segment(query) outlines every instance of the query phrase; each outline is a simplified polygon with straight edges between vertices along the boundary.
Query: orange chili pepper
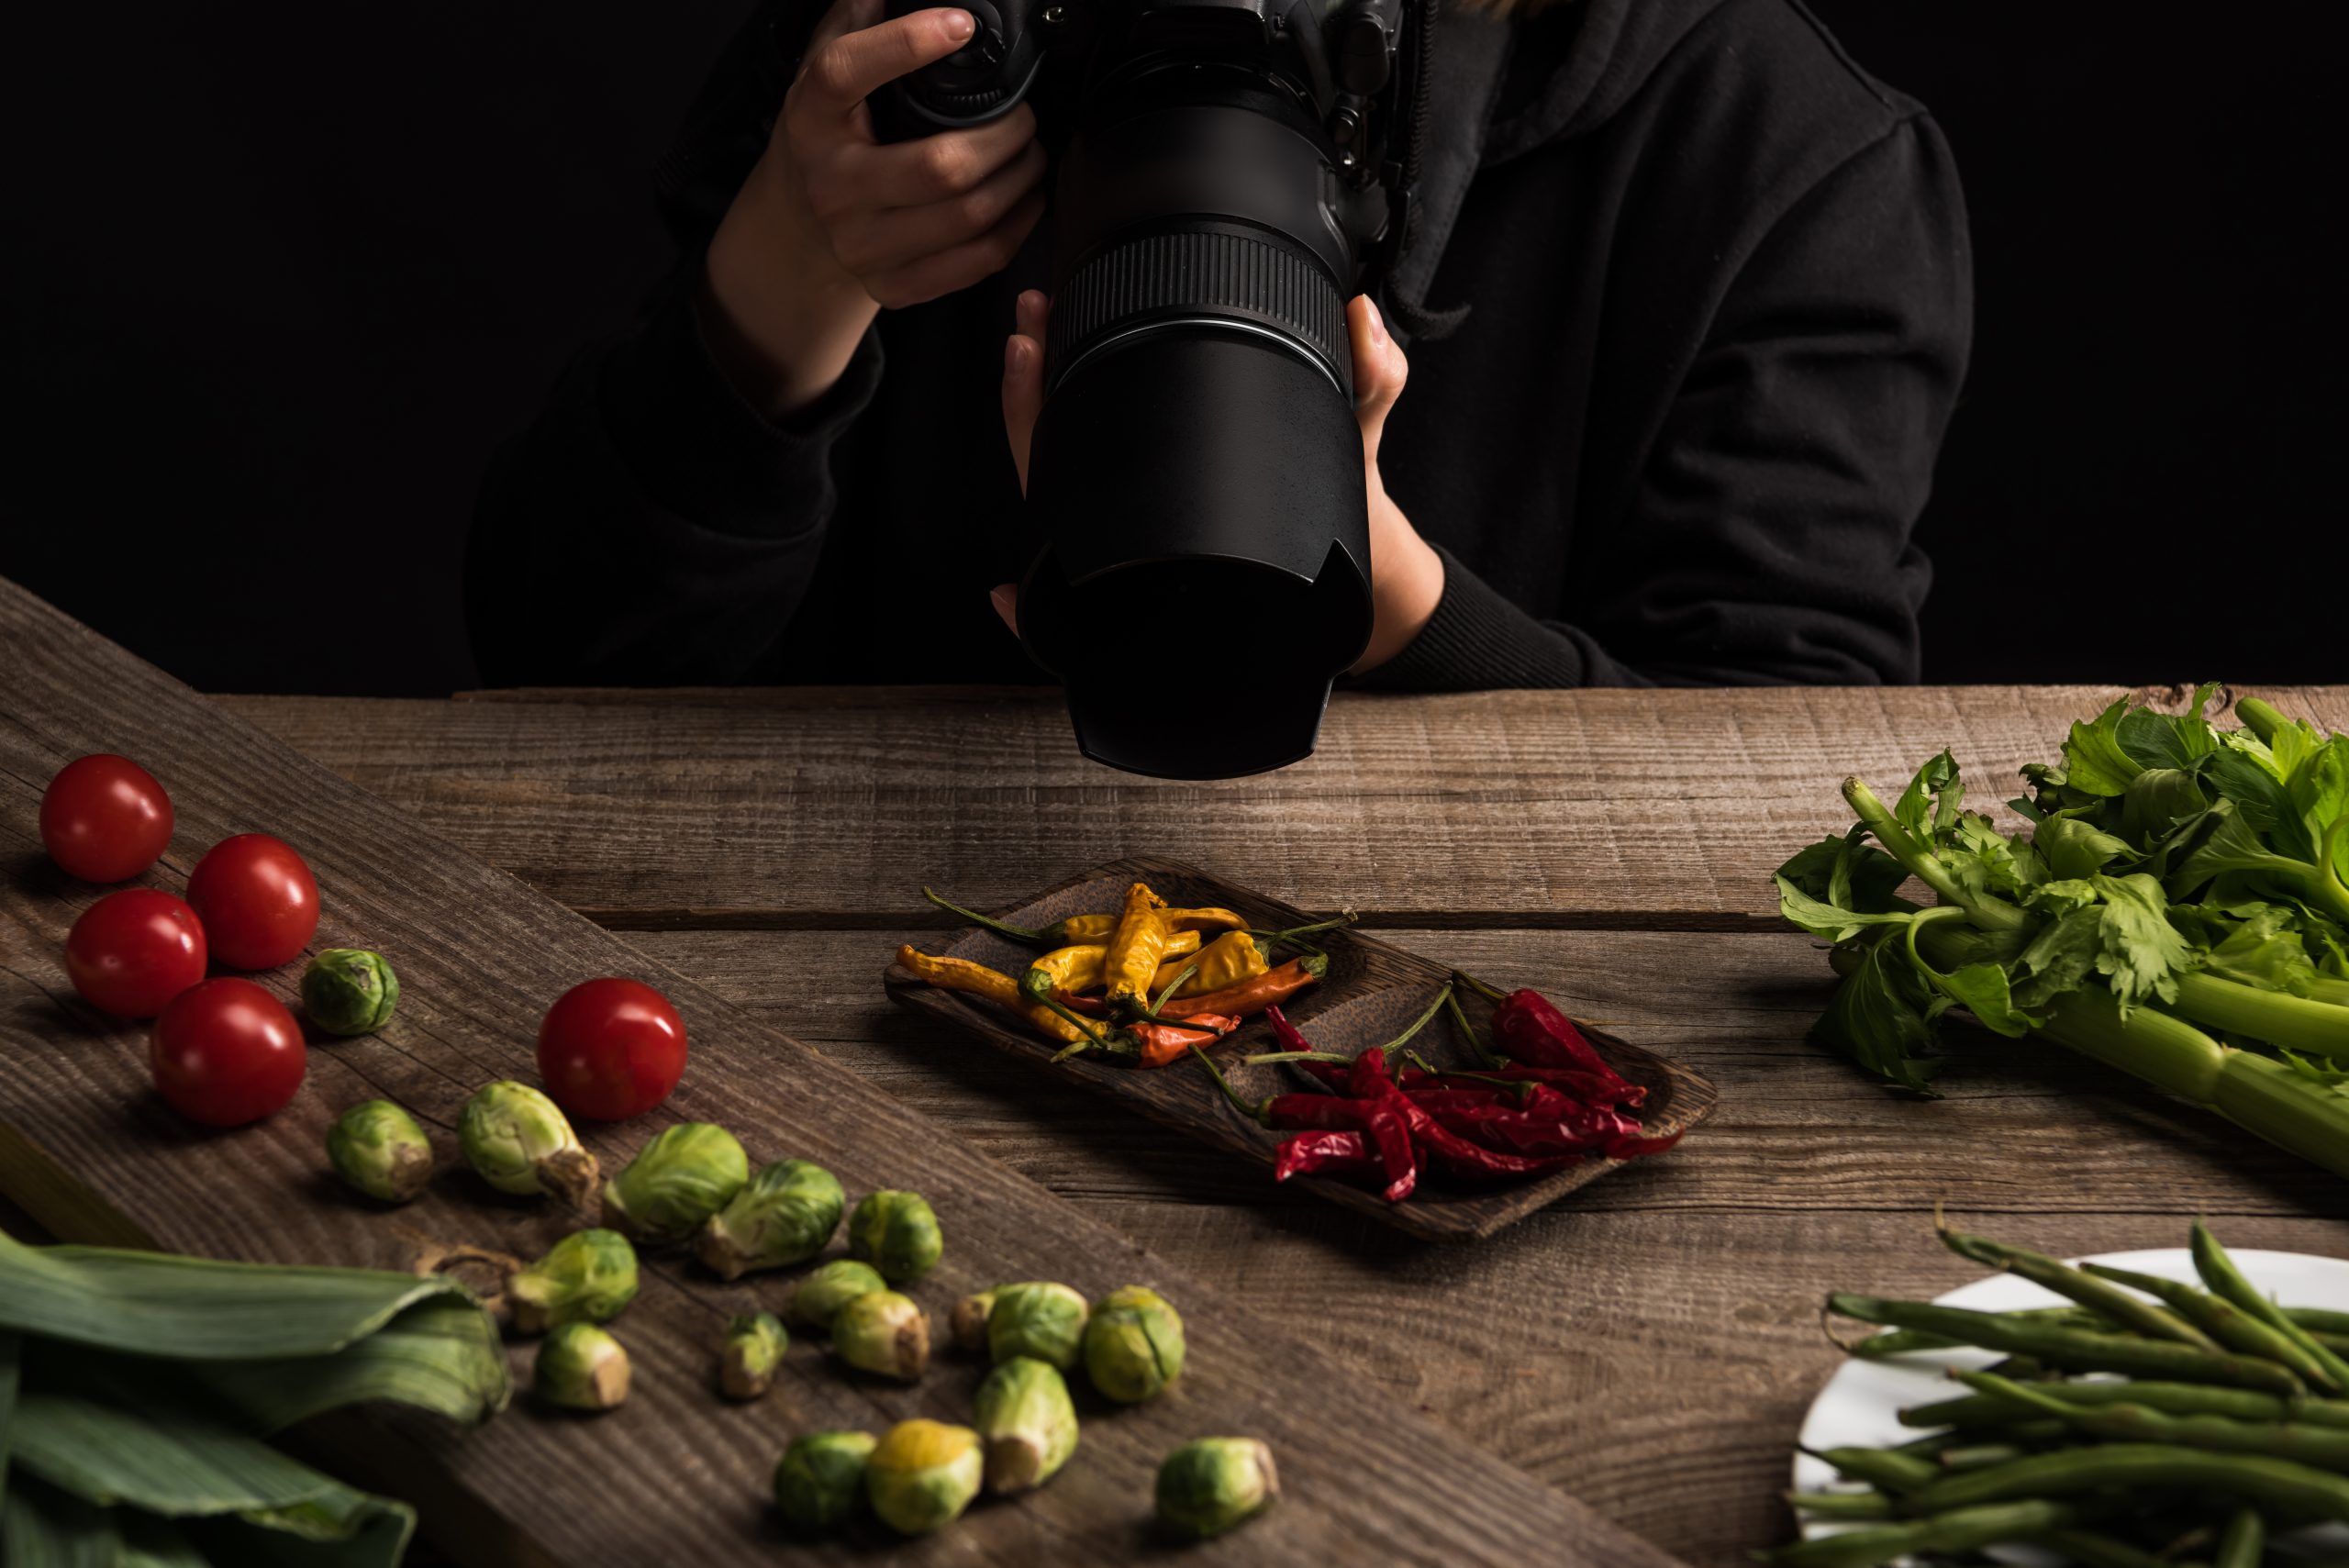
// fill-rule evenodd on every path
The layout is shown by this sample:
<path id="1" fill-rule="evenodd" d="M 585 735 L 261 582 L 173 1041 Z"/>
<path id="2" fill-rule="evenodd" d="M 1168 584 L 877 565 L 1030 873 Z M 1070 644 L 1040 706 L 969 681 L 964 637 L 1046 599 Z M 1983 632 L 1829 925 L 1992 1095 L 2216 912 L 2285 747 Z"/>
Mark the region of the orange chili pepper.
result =
<path id="1" fill-rule="evenodd" d="M 1318 954 L 1296 959 L 1243 983 L 1201 995 L 1172 1001 L 1159 1010 L 1162 1018 L 1187 1018 L 1204 1014 L 1222 1014 L 1246 1018 L 1280 1003 L 1324 977 L 1328 960 Z"/>

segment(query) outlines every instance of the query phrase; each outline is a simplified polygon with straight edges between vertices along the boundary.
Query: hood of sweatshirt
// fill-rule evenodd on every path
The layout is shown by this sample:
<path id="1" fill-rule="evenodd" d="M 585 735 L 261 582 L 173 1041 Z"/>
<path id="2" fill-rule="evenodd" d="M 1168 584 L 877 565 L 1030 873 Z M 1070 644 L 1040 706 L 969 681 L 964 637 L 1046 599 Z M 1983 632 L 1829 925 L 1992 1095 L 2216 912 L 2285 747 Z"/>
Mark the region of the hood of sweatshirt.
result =
<path id="1" fill-rule="evenodd" d="M 1637 92 L 1662 61 L 1725 0 L 1558 0 L 1530 19 L 1515 22 L 1460 7 L 1454 0 L 1440 15 L 1431 82 L 1434 109 L 1422 159 L 1419 233 L 1387 285 L 1417 314 L 1455 322 L 1465 310 L 1445 311 L 1429 300 L 1428 292 L 1470 182 L 1478 169 L 1598 128 Z"/>

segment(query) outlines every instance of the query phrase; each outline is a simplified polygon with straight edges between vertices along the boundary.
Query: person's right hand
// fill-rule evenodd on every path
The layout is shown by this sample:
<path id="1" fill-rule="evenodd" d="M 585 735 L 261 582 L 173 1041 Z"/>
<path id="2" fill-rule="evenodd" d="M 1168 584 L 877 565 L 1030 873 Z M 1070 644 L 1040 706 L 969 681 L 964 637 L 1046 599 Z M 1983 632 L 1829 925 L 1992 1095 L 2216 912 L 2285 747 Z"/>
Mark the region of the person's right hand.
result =
<path id="1" fill-rule="evenodd" d="M 721 223 L 708 250 L 703 318 L 714 350 L 740 391 L 778 417 L 804 406 L 837 381 L 878 308 L 915 305 L 968 286 L 1007 265 L 1042 212 L 1044 159 L 1027 105 L 988 124 L 892 145 L 877 141 L 866 99 L 896 78 L 956 52 L 971 37 L 972 17 L 961 9 L 931 9 L 882 21 L 882 0 L 837 0 L 813 33 L 766 150 Z"/>

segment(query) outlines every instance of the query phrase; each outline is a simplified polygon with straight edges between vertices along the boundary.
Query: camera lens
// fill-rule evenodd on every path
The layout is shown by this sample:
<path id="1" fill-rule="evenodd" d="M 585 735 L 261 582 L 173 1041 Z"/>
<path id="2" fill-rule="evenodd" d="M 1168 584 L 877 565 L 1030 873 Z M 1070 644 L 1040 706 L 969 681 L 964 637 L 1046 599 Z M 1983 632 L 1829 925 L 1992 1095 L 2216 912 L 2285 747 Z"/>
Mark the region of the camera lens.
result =
<path id="1" fill-rule="evenodd" d="M 1335 213 L 1333 161 L 1312 124 L 1244 72 L 1188 63 L 1096 95 L 1116 108 L 1083 123 L 1064 153 L 1054 201 L 1054 289 L 1043 408 L 1031 448 L 1030 502 L 1050 541 L 1022 586 L 1020 629 L 1033 655 L 1064 682 L 1080 747 L 1097 759 L 1130 771 L 1176 777 L 1230 776 L 1279 766 L 1310 753 L 1332 678 L 1360 654 L 1371 629 L 1365 488 L 1344 308 L 1355 262 Z M 1189 634 L 1226 643 L 1254 675 L 1244 714 L 1219 708 L 1211 746 L 1170 714 L 1163 694 L 1136 691 L 1111 650 L 1138 637 L 1174 641 Z"/>

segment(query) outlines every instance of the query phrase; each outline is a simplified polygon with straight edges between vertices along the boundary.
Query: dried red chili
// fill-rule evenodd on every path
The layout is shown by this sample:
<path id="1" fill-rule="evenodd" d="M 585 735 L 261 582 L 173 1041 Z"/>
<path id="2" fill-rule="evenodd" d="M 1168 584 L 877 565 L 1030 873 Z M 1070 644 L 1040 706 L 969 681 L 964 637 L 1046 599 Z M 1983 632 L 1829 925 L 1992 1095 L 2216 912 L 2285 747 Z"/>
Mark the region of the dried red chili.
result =
<path id="1" fill-rule="evenodd" d="M 1537 1067 L 1574 1069 L 1596 1075 L 1601 1082 L 1626 1093 L 1635 1088 L 1615 1073 L 1571 1020 L 1538 992 L 1527 987 L 1504 995 L 1486 984 L 1455 972 L 1455 979 L 1496 1002 L 1490 1024 L 1498 1049 L 1514 1062 Z"/>
<path id="2" fill-rule="evenodd" d="M 1365 1176 L 1380 1174 L 1382 1166 L 1365 1133 L 1349 1130 L 1304 1133 L 1281 1143 L 1274 1169 L 1276 1182 L 1285 1181 L 1295 1175 Z"/>

